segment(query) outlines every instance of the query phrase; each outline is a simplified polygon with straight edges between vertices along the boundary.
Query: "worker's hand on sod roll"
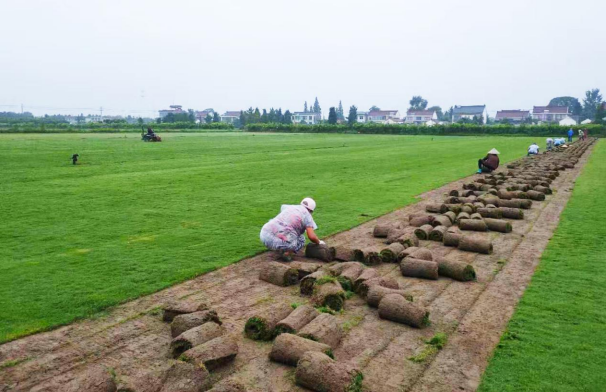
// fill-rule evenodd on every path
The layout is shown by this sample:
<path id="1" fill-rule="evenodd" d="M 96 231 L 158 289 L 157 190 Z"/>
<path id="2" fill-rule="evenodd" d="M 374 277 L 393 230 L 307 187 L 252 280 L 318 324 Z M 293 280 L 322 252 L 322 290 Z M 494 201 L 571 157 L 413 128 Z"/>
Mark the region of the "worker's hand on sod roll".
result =
<path id="1" fill-rule="evenodd" d="M 323 241 L 321 240 L 317 243 L 320 245 L 325 245 L 327 244 Z"/>

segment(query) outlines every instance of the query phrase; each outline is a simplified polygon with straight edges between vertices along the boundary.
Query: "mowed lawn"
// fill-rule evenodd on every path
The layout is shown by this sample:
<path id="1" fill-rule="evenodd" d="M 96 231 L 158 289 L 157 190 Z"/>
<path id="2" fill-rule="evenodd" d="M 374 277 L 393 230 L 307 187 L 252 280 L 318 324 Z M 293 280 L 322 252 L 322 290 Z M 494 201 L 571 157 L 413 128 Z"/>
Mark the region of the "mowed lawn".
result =
<path id="1" fill-rule="evenodd" d="M 321 237 L 344 230 L 364 221 L 414 202 L 416 195 L 472 173 L 476 170 L 477 160 L 493 147 L 501 150 L 503 162 L 522 156 L 533 139 L 500 137 L 437 137 L 369 135 L 217 134 L 166 134 L 162 143 L 143 143 L 137 134 L 98 134 L 0 135 L 0 220 L 0 342 L 92 315 L 108 307 L 224 266 L 264 250 L 258 237 L 261 226 L 278 212 L 282 203 L 297 203 L 305 196 L 313 196 L 319 205 L 315 216 Z M 69 159 L 74 152 L 80 154 L 81 164 L 73 167 Z"/>
<path id="2" fill-rule="evenodd" d="M 485 374 L 479 391 L 606 391 L 606 257 L 605 243 L 606 235 L 606 142 L 600 140 L 576 184 L 571 198 L 561 217 L 560 223 L 544 254 L 530 284 L 516 310 Z"/>

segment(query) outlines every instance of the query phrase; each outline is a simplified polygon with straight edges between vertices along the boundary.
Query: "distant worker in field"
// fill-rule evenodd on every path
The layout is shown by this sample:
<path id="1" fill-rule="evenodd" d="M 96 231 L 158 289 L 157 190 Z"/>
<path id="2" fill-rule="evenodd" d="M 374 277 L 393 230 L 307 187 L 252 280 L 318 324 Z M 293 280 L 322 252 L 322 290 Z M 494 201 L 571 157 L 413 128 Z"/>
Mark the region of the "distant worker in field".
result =
<path id="1" fill-rule="evenodd" d="M 547 138 L 546 141 L 546 147 L 547 151 L 551 151 L 553 147 L 554 143 L 554 140 L 551 138 Z"/>
<path id="2" fill-rule="evenodd" d="M 574 132 L 572 128 L 570 128 L 568 132 L 568 142 L 572 142 L 572 140 Z"/>
<path id="3" fill-rule="evenodd" d="M 147 135 L 152 136 L 153 138 L 154 134 L 154 133 L 151 127 L 148 127 L 147 130 Z"/>
<path id="4" fill-rule="evenodd" d="M 73 165 L 76 165 L 78 160 L 79 154 L 73 154 L 71 158 Z"/>
<path id="5" fill-rule="evenodd" d="M 580 129 L 578 130 L 579 140 L 585 139 L 584 138 L 584 133 L 582 129 Z M 568 140 L 571 141 L 573 140 Z"/>
<path id="6" fill-rule="evenodd" d="M 305 246 L 305 238 L 304 233 L 307 233 L 309 240 L 317 244 L 326 244 L 318 238 L 314 230 L 318 228 L 312 217 L 316 204 L 314 200 L 310 198 L 304 198 L 299 205 L 282 205 L 280 214 L 279 214 L 264 225 L 260 233 L 260 238 L 263 243 L 268 249 L 280 252 L 280 258 L 284 261 L 292 261 L 292 256 Z"/>
<path id="7" fill-rule="evenodd" d="M 587 139 L 587 138 L 589 134 L 589 131 L 586 127 L 583 131 L 583 140 Z"/>
<path id="8" fill-rule="evenodd" d="M 533 155 L 538 155 L 539 153 L 539 146 L 535 143 L 533 143 L 529 146 L 528 151 L 528 156 Z"/>
<path id="9" fill-rule="evenodd" d="M 486 157 L 478 161 L 478 169 L 477 173 L 489 173 L 497 169 L 499 165 L 499 159 L 498 155 L 500 154 L 499 151 L 494 148 L 488 152 Z"/>

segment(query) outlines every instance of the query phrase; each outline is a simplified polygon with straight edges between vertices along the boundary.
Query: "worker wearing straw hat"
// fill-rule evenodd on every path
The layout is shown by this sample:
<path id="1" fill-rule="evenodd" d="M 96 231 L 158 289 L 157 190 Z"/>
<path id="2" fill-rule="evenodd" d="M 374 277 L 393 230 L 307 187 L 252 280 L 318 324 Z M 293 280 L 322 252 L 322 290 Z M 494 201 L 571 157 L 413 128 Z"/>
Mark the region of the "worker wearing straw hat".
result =
<path id="1" fill-rule="evenodd" d="M 312 217 L 316 204 L 312 198 L 304 198 L 299 205 L 282 205 L 280 214 L 279 214 L 264 225 L 261 231 L 260 236 L 261 241 L 268 249 L 278 251 L 283 261 L 291 261 L 293 255 L 301 249 L 305 244 L 305 240 L 304 233 L 306 233 L 309 239 L 316 244 L 325 244 L 317 236 L 314 231 L 317 227 Z"/>
<path id="2" fill-rule="evenodd" d="M 499 165 L 499 159 L 498 155 L 500 154 L 499 151 L 494 148 L 488 152 L 486 157 L 478 161 L 478 169 L 477 173 L 489 173 L 497 169 Z"/>

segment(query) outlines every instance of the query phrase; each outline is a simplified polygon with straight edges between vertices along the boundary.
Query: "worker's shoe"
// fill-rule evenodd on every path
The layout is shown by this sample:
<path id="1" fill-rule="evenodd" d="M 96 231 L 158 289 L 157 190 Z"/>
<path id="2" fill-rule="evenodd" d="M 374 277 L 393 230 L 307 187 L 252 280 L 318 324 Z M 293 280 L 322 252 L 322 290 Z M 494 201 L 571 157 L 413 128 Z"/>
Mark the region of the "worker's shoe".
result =
<path id="1" fill-rule="evenodd" d="M 481 168 L 480 170 L 479 168 L 476 173 L 479 174 L 483 173 L 482 172 Z"/>
<path id="2" fill-rule="evenodd" d="M 289 253 L 284 252 L 286 251 L 281 251 L 278 258 L 281 261 L 285 262 L 289 262 L 293 261 L 292 255 Z"/>

